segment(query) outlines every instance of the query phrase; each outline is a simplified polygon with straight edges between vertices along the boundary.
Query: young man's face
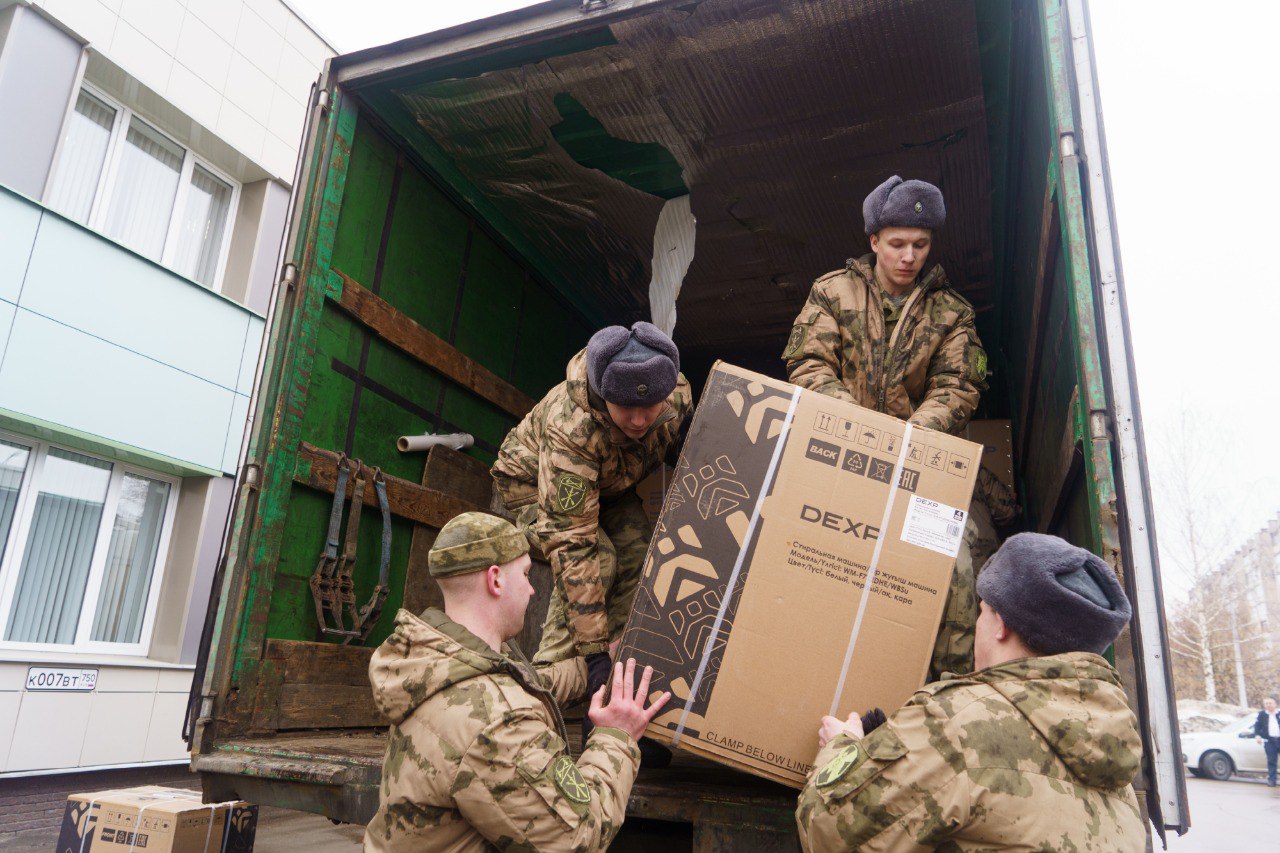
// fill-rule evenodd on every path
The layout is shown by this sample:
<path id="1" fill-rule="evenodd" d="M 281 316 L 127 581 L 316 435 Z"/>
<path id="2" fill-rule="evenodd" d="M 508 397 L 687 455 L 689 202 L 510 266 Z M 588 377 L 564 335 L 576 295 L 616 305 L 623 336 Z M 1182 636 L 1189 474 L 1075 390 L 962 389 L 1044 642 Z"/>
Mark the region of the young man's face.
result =
<path id="1" fill-rule="evenodd" d="M 931 246 L 931 232 L 927 229 L 903 227 L 886 227 L 870 237 L 872 251 L 876 256 L 876 266 L 897 287 L 906 287 L 914 281 L 927 259 Z"/>
<path id="2" fill-rule="evenodd" d="M 1276 711 L 1277 705 L 1276 701 L 1269 697 L 1264 700 L 1263 707 L 1269 713 L 1273 713 Z"/>
<path id="3" fill-rule="evenodd" d="M 633 439 L 639 439 L 645 436 L 666 407 L 666 400 L 647 407 L 623 406 L 610 402 L 606 402 L 607 411 L 610 419 L 624 434 Z"/>
<path id="4" fill-rule="evenodd" d="M 527 608 L 535 591 L 529 579 L 531 567 L 531 557 L 526 554 L 500 567 L 503 581 L 503 594 L 499 602 L 503 612 L 504 637 L 508 640 L 515 637 L 523 630 Z"/>

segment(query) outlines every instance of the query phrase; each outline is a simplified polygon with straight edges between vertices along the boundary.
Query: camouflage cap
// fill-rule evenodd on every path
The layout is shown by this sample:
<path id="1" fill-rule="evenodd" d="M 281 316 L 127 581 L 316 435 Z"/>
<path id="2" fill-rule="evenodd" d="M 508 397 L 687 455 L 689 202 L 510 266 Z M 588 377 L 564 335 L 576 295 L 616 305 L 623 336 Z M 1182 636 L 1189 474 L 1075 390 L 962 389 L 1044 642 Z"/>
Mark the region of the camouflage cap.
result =
<path id="1" fill-rule="evenodd" d="M 493 565 L 503 565 L 529 552 L 528 539 L 512 523 L 492 515 L 480 512 L 466 512 L 455 517 L 444 525 L 428 555 L 429 573 L 434 577 L 449 577 L 483 570 Z"/>

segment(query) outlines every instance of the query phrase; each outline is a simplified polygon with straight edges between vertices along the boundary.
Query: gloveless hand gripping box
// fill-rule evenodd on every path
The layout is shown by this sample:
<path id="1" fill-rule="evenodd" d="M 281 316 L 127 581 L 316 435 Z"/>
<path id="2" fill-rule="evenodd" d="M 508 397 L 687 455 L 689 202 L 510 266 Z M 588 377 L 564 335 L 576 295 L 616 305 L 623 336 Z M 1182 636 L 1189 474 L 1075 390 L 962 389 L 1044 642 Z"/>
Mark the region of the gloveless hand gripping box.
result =
<path id="1" fill-rule="evenodd" d="M 669 688 L 674 698 L 647 731 L 651 737 L 776 781 L 801 787 L 818 749 L 816 731 L 823 714 L 898 708 L 923 682 L 962 537 L 982 447 L 952 436 L 913 427 L 897 419 L 720 362 L 711 371 L 652 540 L 619 656 L 655 667 L 654 694 Z M 863 595 L 870 575 L 872 595 Z"/>

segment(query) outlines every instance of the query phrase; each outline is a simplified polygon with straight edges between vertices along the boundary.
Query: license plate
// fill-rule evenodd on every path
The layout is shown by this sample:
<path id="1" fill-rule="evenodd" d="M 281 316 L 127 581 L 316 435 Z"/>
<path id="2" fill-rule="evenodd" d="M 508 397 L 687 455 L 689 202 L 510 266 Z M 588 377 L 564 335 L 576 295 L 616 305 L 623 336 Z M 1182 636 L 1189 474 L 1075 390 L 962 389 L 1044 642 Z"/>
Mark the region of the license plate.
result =
<path id="1" fill-rule="evenodd" d="M 91 691 L 95 690 L 98 673 L 98 669 L 81 669 L 33 666 L 28 669 L 25 687 L 27 691 Z"/>

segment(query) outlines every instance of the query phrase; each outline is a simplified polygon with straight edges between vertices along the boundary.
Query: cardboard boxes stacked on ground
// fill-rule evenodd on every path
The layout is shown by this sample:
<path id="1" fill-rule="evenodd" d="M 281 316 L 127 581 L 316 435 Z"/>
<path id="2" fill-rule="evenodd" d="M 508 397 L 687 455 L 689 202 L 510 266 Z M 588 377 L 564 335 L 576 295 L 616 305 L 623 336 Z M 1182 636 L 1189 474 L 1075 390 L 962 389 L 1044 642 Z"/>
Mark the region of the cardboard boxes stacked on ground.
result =
<path id="1" fill-rule="evenodd" d="M 243 802 L 202 803 L 199 792 L 156 786 L 141 787 L 70 795 L 68 799 L 57 845 L 58 853 L 211 853 L 253 853 L 259 806 Z"/>
<path id="2" fill-rule="evenodd" d="M 618 657 L 655 667 L 654 691 L 672 690 L 673 700 L 647 731 L 651 737 L 744 770 L 799 788 L 818 750 L 816 729 L 823 714 L 898 708 L 924 680 L 967 515 L 983 448 L 960 438 L 913 427 L 895 418 L 719 362 L 708 378 L 648 552 L 640 586 Z M 869 575 L 873 595 L 862 595 Z"/>

